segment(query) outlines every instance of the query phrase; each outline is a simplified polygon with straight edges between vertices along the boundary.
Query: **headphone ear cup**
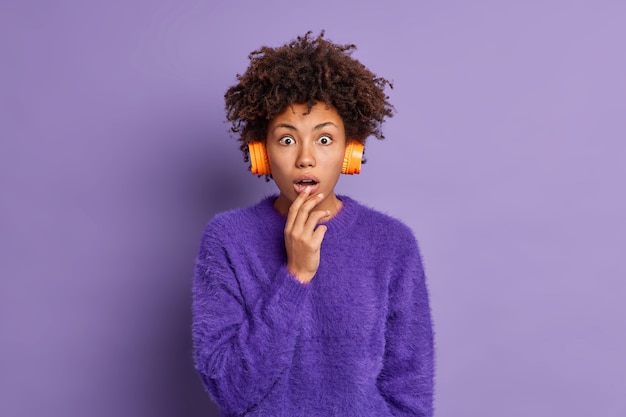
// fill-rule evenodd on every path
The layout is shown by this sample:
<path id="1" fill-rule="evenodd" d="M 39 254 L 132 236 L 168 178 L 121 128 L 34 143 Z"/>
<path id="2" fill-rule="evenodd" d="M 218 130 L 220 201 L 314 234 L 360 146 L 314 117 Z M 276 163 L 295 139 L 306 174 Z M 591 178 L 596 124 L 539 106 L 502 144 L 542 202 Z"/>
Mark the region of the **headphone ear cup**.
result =
<path id="1" fill-rule="evenodd" d="M 261 176 L 270 174 L 270 168 L 269 161 L 264 143 L 258 141 L 254 142 L 249 142 L 248 147 L 250 157 L 251 169 L 252 174 Z"/>
<path id="2" fill-rule="evenodd" d="M 359 174 L 361 166 L 364 147 L 362 143 L 355 141 L 350 141 L 346 147 L 344 159 L 342 166 L 342 174 L 349 174 L 347 175 Z"/>

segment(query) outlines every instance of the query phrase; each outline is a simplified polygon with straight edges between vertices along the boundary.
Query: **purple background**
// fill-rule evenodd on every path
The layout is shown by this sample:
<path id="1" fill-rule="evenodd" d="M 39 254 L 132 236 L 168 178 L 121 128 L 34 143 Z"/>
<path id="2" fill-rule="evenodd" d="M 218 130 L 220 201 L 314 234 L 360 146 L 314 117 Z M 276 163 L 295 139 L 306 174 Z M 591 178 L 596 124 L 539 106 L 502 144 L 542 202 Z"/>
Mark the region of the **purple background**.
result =
<path id="1" fill-rule="evenodd" d="M 2 0 L 0 10 L 0 416 L 216 416 L 190 360 L 190 280 L 199 237 L 204 224 L 218 211 L 253 203 L 275 187 L 249 174 L 224 121 L 223 92 L 246 67 L 248 53 L 263 44 L 277 46 L 307 31 L 325 29 L 330 40 L 359 45 L 355 56 L 378 74 L 395 82 L 391 97 L 399 113 L 385 125 L 386 141 L 371 141 L 362 175 L 342 178 L 337 190 L 402 219 L 415 230 L 425 258 L 436 328 L 438 361 L 436 407 L 438 416 L 515 417 L 530 416 L 613 417 L 626 415 L 626 268 L 623 261 L 626 250 L 626 52 L 626 3 L 622 1 L 487 1 L 343 2 L 140 0 L 106 2 Z"/>

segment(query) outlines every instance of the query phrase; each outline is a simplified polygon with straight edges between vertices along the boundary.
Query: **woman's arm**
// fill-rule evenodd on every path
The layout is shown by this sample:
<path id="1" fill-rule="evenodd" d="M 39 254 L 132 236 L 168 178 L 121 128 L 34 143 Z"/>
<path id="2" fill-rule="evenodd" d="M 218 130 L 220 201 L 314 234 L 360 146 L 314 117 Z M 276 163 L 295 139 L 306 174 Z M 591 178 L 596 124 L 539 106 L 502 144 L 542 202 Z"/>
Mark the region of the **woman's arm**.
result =
<path id="1" fill-rule="evenodd" d="M 246 271 L 236 271 L 232 260 L 218 238 L 208 228 L 196 264 L 193 286 L 193 319 L 192 330 L 195 364 L 208 390 L 221 408 L 227 413 L 240 414 L 252 409 L 269 393 L 273 386 L 290 365 L 299 325 L 299 308 L 309 291 L 307 286 L 298 282 L 287 273 L 286 266 L 280 269 L 272 282 L 253 305 L 248 305 L 240 290 L 240 280 L 255 279 L 245 276 Z"/>
<path id="2" fill-rule="evenodd" d="M 433 333 L 428 293 L 420 255 L 417 243 L 412 235 L 402 240 L 405 249 L 394 267 L 395 275 L 391 277 L 386 332 L 386 344 L 383 368 L 378 378 L 378 388 L 395 416 L 408 416 L 431 417 L 433 413 L 434 363 Z"/>

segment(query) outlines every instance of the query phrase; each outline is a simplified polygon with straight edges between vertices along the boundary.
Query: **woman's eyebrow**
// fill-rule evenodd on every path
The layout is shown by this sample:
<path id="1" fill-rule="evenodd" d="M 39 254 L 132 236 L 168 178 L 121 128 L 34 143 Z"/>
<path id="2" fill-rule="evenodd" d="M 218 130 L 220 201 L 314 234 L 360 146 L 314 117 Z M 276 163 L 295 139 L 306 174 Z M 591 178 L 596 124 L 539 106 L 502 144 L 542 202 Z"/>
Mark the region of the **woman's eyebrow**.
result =
<path id="1" fill-rule="evenodd" d="M 285 128 L 290 130 L 297 131 L 297 128 L 292 125 L 285 123 L 280 123 L 280 124 L 275 125 L 273 130 L 276 130 L 280 128 Z"/>
<path id="2" fill-rule="evenodd" d="M 327 122 L 326 122 L 319 124 L 314 127 L 314 130 L 319 130 L 325 128 L 323 127 L 332 126 L 337 127 L 333 122 L 329 121 Z"/>

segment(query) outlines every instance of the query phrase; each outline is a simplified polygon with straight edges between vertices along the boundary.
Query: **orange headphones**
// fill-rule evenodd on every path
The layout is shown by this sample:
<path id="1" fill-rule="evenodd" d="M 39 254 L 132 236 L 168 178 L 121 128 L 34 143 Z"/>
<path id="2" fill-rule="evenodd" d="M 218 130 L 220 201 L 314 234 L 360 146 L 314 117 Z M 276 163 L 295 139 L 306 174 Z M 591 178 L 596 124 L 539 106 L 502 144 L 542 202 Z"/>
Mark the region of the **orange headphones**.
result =
<path id="1" fill-rule="evenodd" d="M 266 149 L 264 143 L 257 141 L 248 143 L 252 173 L 258 175 L 266 175 L 270 174 L 270 167 Z M 362 158 L 364 147 L 362 143 L 354 141 L 350 141 L 346 147 L 341 173 L 351 175 L 360 173 Z"/>

